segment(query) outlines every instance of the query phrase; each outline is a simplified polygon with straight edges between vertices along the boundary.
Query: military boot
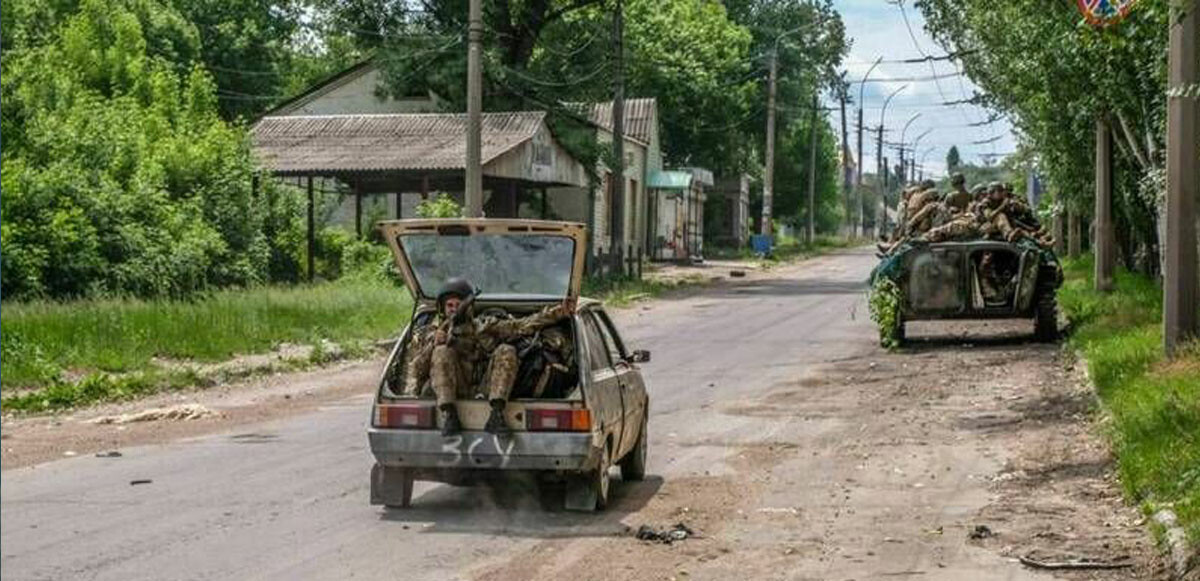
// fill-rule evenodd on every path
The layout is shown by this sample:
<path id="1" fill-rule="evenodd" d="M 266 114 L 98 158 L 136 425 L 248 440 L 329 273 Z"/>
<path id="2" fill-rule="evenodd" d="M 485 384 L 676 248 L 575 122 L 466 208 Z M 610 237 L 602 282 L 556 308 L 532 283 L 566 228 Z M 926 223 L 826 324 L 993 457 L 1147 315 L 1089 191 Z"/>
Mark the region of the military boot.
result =
<path id="1" fill-rule="evenodd" d="M 507 424 L 504 417 L 504 410 L 506 406 L 506 400 L 502 399 L 494 399 L 490 401 L 492 409 L 484 429 L 488 432 L 497 435 L 505 435 L 510 434 L 512 430 Z"/>
<path id="2" fill-rule="evenodd" d="M 441 431 L 443 436 L 451 436 L 459 434 L 462 429 L 455 404 L 450 403 L 439 405 L 442 415 L 442 429 Z"/>

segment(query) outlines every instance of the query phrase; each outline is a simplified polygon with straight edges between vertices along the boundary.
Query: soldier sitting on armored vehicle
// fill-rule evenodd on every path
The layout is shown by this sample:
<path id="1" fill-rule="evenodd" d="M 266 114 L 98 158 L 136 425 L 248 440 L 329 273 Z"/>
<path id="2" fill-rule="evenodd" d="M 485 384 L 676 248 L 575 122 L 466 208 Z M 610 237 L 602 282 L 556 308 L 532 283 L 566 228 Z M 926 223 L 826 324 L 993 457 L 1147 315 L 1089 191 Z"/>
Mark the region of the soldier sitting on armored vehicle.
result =
<path id="1" fill-rule="evenodd" d="M 418 396 L 427 382 L 431 383 L 442 415 L 443 435 L 453 435 L 462 430 L 454 402 L 458 399 L 487 398 L 493 408 L 484 429 L 492 433 L 507 433 L 503 413 L 520 370 L 520 357 L 515 344 L 545 332 L 543 340 L 556 344 L 570 342 L 560 330 L 547 329 L 573 315 L 574 304 L 567 301 L 521 318 L 510 318 L 487 314 L 477 317 L 473 310 L 473 298 L 476 293 L 472 285 L 463 279 L 450 279 L 437 295 L 437 315 L 434 321 L 414 331 L 405 356 L 405 394 Z"/>

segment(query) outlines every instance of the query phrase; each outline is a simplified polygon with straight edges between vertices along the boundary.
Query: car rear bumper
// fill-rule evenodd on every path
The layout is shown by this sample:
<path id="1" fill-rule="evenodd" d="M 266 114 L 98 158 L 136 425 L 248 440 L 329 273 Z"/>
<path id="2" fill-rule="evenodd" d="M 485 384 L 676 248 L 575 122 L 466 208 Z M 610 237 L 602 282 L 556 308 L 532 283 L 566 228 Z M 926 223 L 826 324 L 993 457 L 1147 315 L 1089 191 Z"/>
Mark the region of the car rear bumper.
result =
<path id="1" fill-rule="evenodd" d="M 368 437 L 372 453 L 379 464 L 388 467 L 400 467 L 422 470 L 455 470 L 459 469 L 484 470 L 540 470 L 577 471 L 589 469 L 598 462 L 600 448 L 593 446 L 593 433 L 539 432 L 519 432 L 503 437 L 480 431 L 465 431 L 456 436 L 444 437 L 436 430 L 419 430 L 385 429 L 369 427 Z"/>

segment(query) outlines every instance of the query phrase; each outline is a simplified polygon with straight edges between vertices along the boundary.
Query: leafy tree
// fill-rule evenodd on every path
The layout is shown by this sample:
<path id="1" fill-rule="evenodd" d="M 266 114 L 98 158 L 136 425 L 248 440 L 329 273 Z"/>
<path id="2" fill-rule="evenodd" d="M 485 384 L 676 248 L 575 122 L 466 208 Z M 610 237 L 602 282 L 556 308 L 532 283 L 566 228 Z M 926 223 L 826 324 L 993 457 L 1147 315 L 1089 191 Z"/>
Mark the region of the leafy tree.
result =
<path id="1" fill-rule="evenodd" d="M 170 7 L 150 0 L 82 0 L 78 11 L 64 20 L 44 44 L 24 46 L 17 42 L 4 53 L 4 156 L 0 176 L 5 194 L 0 200 L 0 274 L 9 297 L 49 296 L 62 297 L 116 293 L 146 296 L 181 296 L 213 286 L 252 284 L 295 269 L 299 207 L 294 194 L 264 181 L 259 193 L 252 188 L 254 167 L 244 130 L 220 120 L 213 80 L 201 67 L 177 72 L 178 63 L 165 57 L 195 51 L 196 31 Z"/>
<path id="2" fill-rule="evenodd" d="M 1083 211 L 1091 206 L 1095 121 L 1105 115 L 1112 120 L 1116 148 L 1115 213 L 1126 260 L 1131 260 L 1129 249 L 1140 247 L 1153 250 L 1158 244 L 1157 227 L 1162 193 L 1153 177 L 1162 172 L 1165 119 L 1166 46 L 1168 0 L 1147 0 L 1137 3 L 1123 24 L 1100 31 L 1084 24 L 1073 3 L 1024 1 L 999 3 L 977 0 L 917 0 L 932 35 L 949 49 L 960 53 L 965 70 L 984 92 L 979 101 L 1011 117 L 1022 140 L 1038 153 L 1038 163 L 1052 191 L 1067 205 Z"/>
<path id="3" fill-rule="evenodd" d="M 960 153 L 956 145 L 952 145 L 946 155 L 946 162 L 947 170 L 955 173 L 962 164 Z"/>

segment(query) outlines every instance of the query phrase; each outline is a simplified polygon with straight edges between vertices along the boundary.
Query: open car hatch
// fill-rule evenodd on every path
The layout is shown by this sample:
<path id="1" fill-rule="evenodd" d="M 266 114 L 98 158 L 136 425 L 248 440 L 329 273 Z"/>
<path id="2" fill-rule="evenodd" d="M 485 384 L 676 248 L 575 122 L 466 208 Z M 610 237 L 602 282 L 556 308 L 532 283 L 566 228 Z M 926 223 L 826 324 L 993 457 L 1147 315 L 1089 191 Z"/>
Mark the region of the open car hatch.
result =
<path id="1" fill-rule="evenodd" d="M 479 289 L 481 300 L 506 301 L 556 301 L 579 297 L 586 253 L 586 227 L 580 223 L 509 219 L 453 219 L 418 219 L 383 221 L 379 226 L 392 251 L 409 290 L 418 302 L 431 302 L 447 279 L 458 277 L 466 278 Z"/>

